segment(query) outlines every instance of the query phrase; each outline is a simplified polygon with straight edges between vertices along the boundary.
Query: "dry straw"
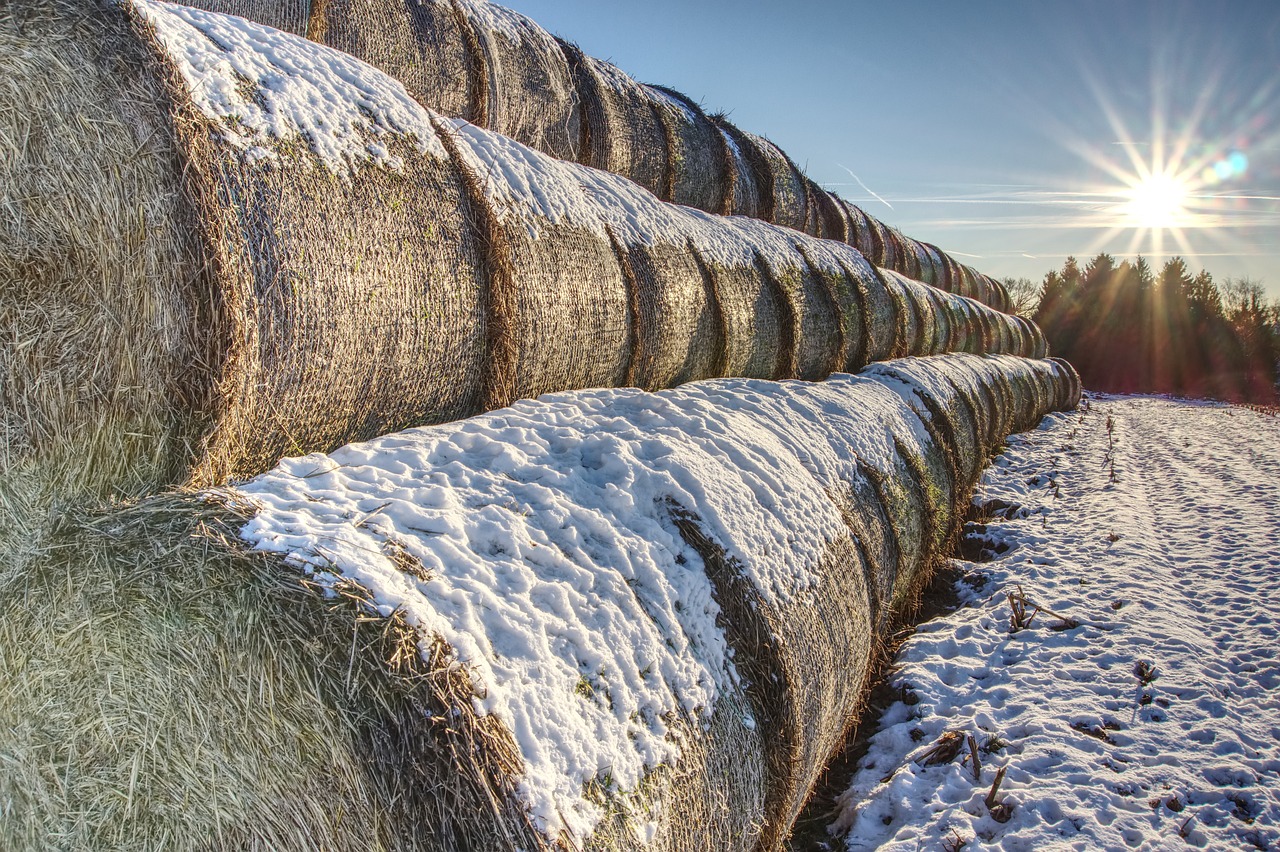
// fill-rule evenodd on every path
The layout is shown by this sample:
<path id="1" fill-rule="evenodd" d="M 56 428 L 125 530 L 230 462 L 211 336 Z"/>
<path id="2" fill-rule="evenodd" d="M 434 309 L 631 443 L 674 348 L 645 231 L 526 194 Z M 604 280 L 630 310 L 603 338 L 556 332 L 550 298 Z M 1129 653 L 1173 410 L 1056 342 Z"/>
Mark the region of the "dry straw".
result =
<path id="1" fill-rule="evenodd" d="M 805 176 L 786 153 L 765 138 L 736 129 L 722 115 L 709 118 L 691 99 L 670 89 L 640 84 L 611 65 L 583 54 L 576 46 L 555 38 L 520 13 L 480 0 L 182 0 L 187 5 L 231 13 L 297 33 L 355 55 L 396 78 L 427 108 L 505 134 L 546 154 L 614 172 L 644 186 L 660 198 L 711 212 L 753 216 L 815 236 L 854 244 L 874 263 L 925 283 L 978 299 L 1004 312 L 1010 307 L 1002 285 L 959 264 L 936 247 L 910 239 L 827 191 Z"/>
<path id="2" fill-rule="evenodd" d="M 510 730 L 475 709 L 476 680 L 445 643 L 409 628 L 401 615 L 378 616 L 366 591 L 346 580 L 326 592 L 289 564 L 247 549 L 239 534 L 244 521 L 228 492 L 151 497 L 132 506 L 64 514 L 22 571 L 8 571 L 0 614 L 0 803 L 0 845 L 18 852 L 37 849 L 572 849 L 573 838 L 544 836 L 521 805 L 522 757 Z M 635 791 L 590 784 L 584 792 L 606 810 L 586 849 L 780 849 L 829 756 L 841 745 L 860 706 L 868 667 L 894 612 L 909 604 L 952 538 L 984 460 L 1014 427 L 1026 428 L 1075 392 L 1069 372 L 1056 362 L 955 355 L 890 362 L 826 384 L 797 386 L 725 385 L 706 396 L 754 423 L 751 430 L 803 461 L 848 526 L 807 569 L 819 580 L 788 598 L 766 597 L 749 576 L 769 567 L 738 563 L 729 552 L 749 552 L 703 521 L 705 506 L 668 504 L 670 524 L 705 564 L 743 686 L 726 690 L 712 711 L 670 720 L 681 747 L 676 761 L 654 767 Z M 403 553 L 400 569 L 421 579 L 424 567 Z M 876 416 L 877 430 L 858 427 Z"/>
<path id="3" fill-rule="evenodd" d="M 59 0 L 54 5 L 5 7 L 2 25 L 4 84 L 15 107 L 4 114 L 6 218 L 0 315 L 9 342 L 0 351 L 5 408 L 0 497 L 6 518 L 32 517 L 51 495 L 138 495 L 162 484 L 212 484 L 262 471 L 283 455 L 330 448 L 411 425 L 448 420 L 550 391 L 628 383 L 654 388 L 717 375 L 815 379 L 892 355 L 935 353 L 963 343 L 970 351 L 1027 354 L 1023 335 L 997 333 L 1006 318 L 991 309 L 875 269 L 850 247 L 742 218 L 721 218 L 662 203 L 621 178 L 549 158 L 467 124 L 441 120 L 404 97 L 393 81 L 332 51 L 268 30 L 153 4 L 99 10 L 87 0 Z M 326 115 L 294 114 L 279 99 L 293 87 L 327 87 Z M 328 74 L 274 66 L 267 78 L 249 76 L 280 52 L 302 50 L 312 67 L 349 63 Z M 757 165 L 770 159 L 759 144 L 724 126 L 726 143 L 739 138 Z M 173 31 L 197 33 L 202 25 L 218 32 L 175 47 Z M 957 316 L 943 339 L 934 318 L 940 304 Z M 185 77 L 192 54 L 209 64 L 201 81 Z M 869 220 L 842 206 L 859 235 Z M 619 84 L 628 98 L 653 91 Z M 168 35 L 153 37 L 150 21 L 163 22 Z M 347 108 L 349 128 L 327 112 Z M 767 185 L 772 202 L 789 179 Z"/>

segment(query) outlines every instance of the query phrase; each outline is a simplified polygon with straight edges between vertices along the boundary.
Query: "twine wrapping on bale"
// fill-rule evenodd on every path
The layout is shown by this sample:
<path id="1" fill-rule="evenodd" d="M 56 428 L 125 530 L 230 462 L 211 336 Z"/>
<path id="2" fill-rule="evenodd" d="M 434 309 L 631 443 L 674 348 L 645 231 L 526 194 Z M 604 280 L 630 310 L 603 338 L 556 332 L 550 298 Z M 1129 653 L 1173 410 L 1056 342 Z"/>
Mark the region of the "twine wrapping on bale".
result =
<path id="1" fill-rule="evenodd" d="M 453 0 L 416 0 L 410 4 L 400 0 L 314 0 L 307 37 L 354 56 L 400 81 L 414 98 L 447 115 L 483 124 L 488 121 L 488 89 L 483 71 L 485 60 L 474 31 Z"/>
<path id="2" fill-rule="evenodd" d="M 645 86 L 663 123 L 668 139 L 667 173 L 662 197 L 674 203 L 694 207 L 707 212 L 723 213 L 733 202 L 731 184 L 737 166 L 728 159 L 733 156 L 721 132 L 696 102 L 676 90 L 655 86 Z"/>
<path id="3" fill-rule="evenodd" d="M 485 73 L 482 84 L 487 86 L 487 112 L 482 126 L 559 159 L 577 160 L 581 141 L 580 112 L 573 74 L 557 41 L 544 30 L 522 15 L 498 5 L 478 0 L 454 0 L 478 44 Z M 425 99 L 420 101 L 429 108 L 447 115 L 456 115 Z"/>
<path id="4" fill-rule="evenodd" d="M 720 380 L 650 395 L 631 389 L 556 395 L 457 423 L 394 434 L 333 453 L 293 459 L 236 490 L 151 498 L 132 507 L 63 517 L 38 560 L 4 577 L 0 654 L 0 798 L 15 804 L 0 827 L 6 849 L 118 847 L 324 849 L 778 849 L 860 706 L 870 663 L 894 611 L 910 601 L 956 528 L 984 459 L 1006 436 L 997 424 L 1034 425 L 1055 398 L 1071 402 L 1071 375 L 1056 362 L 954 355 L 892 362 L 822 383 Z M 979 422 L 998 397 L 1004 413 Z"/>
<path id="5" fill-rule="evenodd" d="M 139 494 L 162 484 L 209 484 L 258 473 L 286 454 L 323 449 L 415 424 L 439 422 L 549 391 L 633 383 L 652 388 L 725 373 L 764 378 L 817 378 L 889 355 L 939 351 L 931 320 L 936 299 L 918 297 L 923 286 L 878 273 L 852 248 L 752 220 L 718 217 L 662 202 L 623 178 L 547 157 L 487 131 L 425 112 L 397 83 L 346 55 L 242 20 L 143 1 L 85 16 L 90 0 L 60 0 L 43 14 L 5 10 L 3 69 L 24 109 L 5 114 L 27 146 L 7 165 L 6 202 L 24 213 L 7 221 L 1 315 L 16 344 L 0 349 L 6 410 L 0 503 L 38 504 L 37 494 Z M 971 321 L 995 328 L 992 309 L 966 302 Z M 990 336 L 981 352 L 1012 352 Z"/>
<path id="6" fill-rule="evenodd" d="M 287 29 L 345 51 L 401 79 L 423 106 L 507 135 L 548 154 L 605 169 L 640 183 L 658 196 L 710 212 L 749 215 L 813 235 L 857 245 L 874 262 L 931 285 L 951 289 L 945 267 L 956 262 L 931 246 L 906 238 L 892 229 L 876 239 L 875 251 L 867 251 L 865 236 L 850 226 L 846 202 L 804 176 L 784 151 L 761 137 L 739 131 L 719 117 L 713 119 L 725 139 L 717 140 L 703 111 L 688 98 L 671 90 L 641 85 L 611 65 L 583 55 L 577 47 L 556 39 L 523 15 L 482 0 L 180 0 L 186 5 L 232 12 L 258 22 Z M 989 282 L 979 299 L 1001 311 L 1008 310 L 1009 301 L 1000 284 Z M 754 174 L 748 179 L 741 168 L 749 163 Z"/>

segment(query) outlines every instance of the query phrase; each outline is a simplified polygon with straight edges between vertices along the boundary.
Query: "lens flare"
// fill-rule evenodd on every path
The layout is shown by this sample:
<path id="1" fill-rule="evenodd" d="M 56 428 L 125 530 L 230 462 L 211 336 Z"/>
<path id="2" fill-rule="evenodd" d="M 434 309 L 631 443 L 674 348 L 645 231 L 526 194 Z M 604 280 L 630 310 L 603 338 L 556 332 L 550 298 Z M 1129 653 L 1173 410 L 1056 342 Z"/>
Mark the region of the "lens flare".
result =
<path id="1" fill-rule="evenodd" d="M 1172 174 L 1151 174 L 1131 185 L 1126 194 L 1128 198 L 1123 207 L 1123 214 L 1134 227 L 1153 229 L 1172 229 L 1180 226 L 1186 216 L 1186 203 L 1189 193 L 1189 188 L 1184 180 Z"/>

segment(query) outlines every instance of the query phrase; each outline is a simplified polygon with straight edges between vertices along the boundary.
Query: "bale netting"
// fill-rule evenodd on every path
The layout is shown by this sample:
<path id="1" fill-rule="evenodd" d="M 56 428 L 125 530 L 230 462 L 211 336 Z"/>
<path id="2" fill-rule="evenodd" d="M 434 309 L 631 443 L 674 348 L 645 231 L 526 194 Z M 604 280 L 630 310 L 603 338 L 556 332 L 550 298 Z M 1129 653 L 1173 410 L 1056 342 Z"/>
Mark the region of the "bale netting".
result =
<path id="1" fill-rule="evenodd" d="M 573 73 L 559 44 L 549 33 L 524 16 L 498 5 L 480 0 L 454 0 L 475 37 L 481 56 L 474 66 L 486 70 L 482 85 L 487 85 L 485 120 L 483 126 L 558 159 L 577 160 L 581 141 L 581 116 Z M 428 108 L 451 115 L 433 102 L 422 100 Z M 403 2 L 412 16 L 414 2 Z"/>
<path id="2" fill-rule="evenodd" d="M 737 163 L 731 162 L 732 154 L 720 130 L 707 116 L 698 104 L 688 97 L 674 90 L 656 86 L 645 86 L 663 123 L 668 139 L 668 166 L 663 196 L 666 200 L 710 212 L 723 213 L 730 201 L 732 175 Z"/>
<path id="3" fill-rule="evenodd" d="M 910 600 L 957 526 L 984 457 L 1005 435 L 978 435 L 971 413 L 987 405 L 974 390 L 1005 381 L 1069 383 L 1054 362 L 954 355 L 894 362 L 820 383 L 717 380 L 653 394 L 625 388 L 558 394 L 471 419 L 398 433 L 293 460 L 233 489 L 152 497 L 131 506 L 63 515 L 38 559 L 4 576 L 0 620 L 0 799 L 8 803 L 0 844 L 17 852 L 46 848 L 215 850 L 514 849 L 782 850 L 805 801 L 861 706 L 869 668 L 892 612 Z M 1047 411 L 1024 395 L 1018 422 L 1032 423 Z"/>
<path id="4" fill-rule="evenodd" d="M 611 64 L 585 55 L 577 48 L 562 41 L 562 47 L 573 75 L 581 107 L 584 138 L 578 161 L 586 165 L 623 176 L 639 184 L 660 198 L 666 197 L 669 148 L 666 129 L 657 107 L 644 87 Z"/>
<path id="5" fill-rule="evenodd" d="M 420 108 L 397 84 L 343 54 L 228 16 L 149 3 L 103 9 L 91 1 L 59 0 L 35 10 L 25 3 L 0 9 L 0 73 L 15 109 L 4 112 L 4 136 L 30 141 L 4 164 L 4 204 L 22 215 L 5 217 L 0 312 L 20 344 L 0 348 L 0 381 L 6 409 L 3 488 L 24 480 L 47 481 L 56 493 L 141 493 L 163 482 L 213 482 L 266 469 L 282 455 L 473 413 L 485 361 L 484 275 L 463 181 Z M 301 53 L 312 61 L 290 71 L 270 63 L 271 55 L 287 64 Z M 359 98 L 343 91 L 342 75 L 359 80 Z M 319 117 L 307 99 L 331 95 Z"/>
<path id="6" fill-rule="evenodd" d="M 607 226 L 608 193 L 591 193 L 579 178 L 589 179 L 588 170 L 540 154 L 513 141 L 462 122 L 446 124 L 441 120 L 441 138 L 469 180 L 472 207 L 479 212 L 476 223 L 489 250 L 491 352 L 484 408 L 492 408 L 551 391 L 591 387 L 611 387 L 626 383 L 635 348 L 633 291 Z M 687 278 L 701 287 L 701 279 L 694 271 Z"/>
<path id="7" fill-rule="evenodd" d="M 765 169 L 757 172 L 757 183 L 771 186 L 769 216 L 765 217 L 772 223 L 803 232 L 808 220 L 808 193 L 805 178 L 787 155 L 768 139 L 748 132 L 740 132 L 740 143 L 752 149 L 751 161 Z"/>
<path id="8" fill-rule="evenodd" d="M 313 0 L 182 0 L 182 5 L 217 13 L 234 15 L 281 30 L 307 37 L 312 13 Z M 314 4 L 322 8 L 328 0 L 321 0 Z"/>
<path id="9" fill-rule="evenodd" d="M 738 131 L 720 115 L 709 117 L 720 133 L 726 159 L 726 194 L 721 209 L 707 212 L 763 218 L 764 201 L 756 177 L 756 172 L 737 136 Z"/>
<path id="10" fill-rule="evenodd" d="M 414 98 L 435 111 L 487 126 L 489 110 L 486 65 L 473 29 L 453 0 L 337 0 L 313 1 L 309 25 L 304 32 L 308 38 L 354 56 L 400 81 Z M 271 23 L 250 15 L 242 15 L 250 20 Z"/>

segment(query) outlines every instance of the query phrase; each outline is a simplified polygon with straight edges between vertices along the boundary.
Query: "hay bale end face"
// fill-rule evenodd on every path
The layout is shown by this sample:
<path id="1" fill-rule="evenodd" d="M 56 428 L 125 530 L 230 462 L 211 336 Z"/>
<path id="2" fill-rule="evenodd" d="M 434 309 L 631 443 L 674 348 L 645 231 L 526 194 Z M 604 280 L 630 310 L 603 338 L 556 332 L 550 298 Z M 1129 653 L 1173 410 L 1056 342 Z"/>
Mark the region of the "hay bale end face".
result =
<path id="1" fill-rule="evenodd" d="M 293 459 L 231 492 L 152 498 L 128 508 L 64 517 L 41 558 L 7 577 L 1 609 L 0 797 L 17 804 L 0 824 L 4 848 L 149 846 L 277 849 L 456 848 L 779 849 L 861 698 L 872 649 L 955 529 L 983 457 L 1005 437 L 971 415 L 990 410 L 986 387 L 1004 400 L 1008 423 L 1032 424 L 1070 387 L 1068 373 L 1053 362 L 955 355 L 895 362 L 821 383 L 719 380 L 650 395 L 631 389 L 566 393 L 452 424 L 402 432 L 325 454 Z"/>

